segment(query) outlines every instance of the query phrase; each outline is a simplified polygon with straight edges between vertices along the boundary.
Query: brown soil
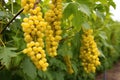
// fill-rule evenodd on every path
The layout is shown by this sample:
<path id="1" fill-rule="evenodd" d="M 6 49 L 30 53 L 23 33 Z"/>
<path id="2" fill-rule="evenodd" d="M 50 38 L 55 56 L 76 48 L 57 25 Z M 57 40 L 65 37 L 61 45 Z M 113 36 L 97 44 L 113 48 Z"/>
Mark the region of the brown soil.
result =
<path id="1" fill-rule="evenodd" d="M 106 74 L 102 74 L 98 75 L 96 78 L 96 80 L 120 80 L 120 62 L 119 62 L 113 66 L 113 68 L 107 71 L 106 70 Z M 105 77 L 104 75 L 105 75 L 107 76 Z"/>

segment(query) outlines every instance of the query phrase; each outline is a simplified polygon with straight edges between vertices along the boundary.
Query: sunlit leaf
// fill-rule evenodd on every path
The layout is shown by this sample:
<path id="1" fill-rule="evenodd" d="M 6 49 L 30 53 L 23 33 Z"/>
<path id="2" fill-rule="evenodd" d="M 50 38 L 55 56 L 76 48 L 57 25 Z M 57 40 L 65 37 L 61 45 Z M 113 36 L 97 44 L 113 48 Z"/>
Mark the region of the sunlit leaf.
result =
<path id="1" fill-rule="evenodd" d="M 80 3 L 78 10 L 79 10 L 89 16 L 90 16 L 91 13 L 89 7 L 87 5 L 81 4 Z"/>
<path id="2" fill-rule="evenodd" d="M 78 10 L 78 4 L 74 2 L 70 2 L 69 5 L 68 3 L 64 10 L 63 14 L 64 18 L 68 18 L 70 15 L 75 14 Z"/>
<path id="3" fill-rule="evenodd" d="M 11 58 L 15 57 L 19 54 L 15 52 L 16 48 L 4 47 L 0 47 L 0 59 L 2 64 L 6 66 L 7 69 L 11 68 L 10 67 L 11 62 L 10 64 L 11 61 Z"/>

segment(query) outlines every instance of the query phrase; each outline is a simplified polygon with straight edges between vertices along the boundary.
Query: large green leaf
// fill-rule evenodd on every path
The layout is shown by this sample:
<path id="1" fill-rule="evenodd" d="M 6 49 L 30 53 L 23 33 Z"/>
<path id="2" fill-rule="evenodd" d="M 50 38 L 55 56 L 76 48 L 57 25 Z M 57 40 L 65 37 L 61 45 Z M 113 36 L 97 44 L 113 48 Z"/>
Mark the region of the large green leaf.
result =
<path id="1" fill-rule="evenodd" d="M 7 69 L 11 68 L 10 67 L 12 57 L 15 57 L 19 54 L 15 52 L 16 48 L 4 47 L 0 47 L 0 59 L 2 64 L 6 66 Z"/>
<path id="2" fill-rule="evenodd" d="M 40 70 L 39 69 L 38 74 L 42 79 L 51 80 L 53 80 L 53 74 L 50 74 L 52 73 L 48 70 L 45 72 L 44 72 Z"/>
<path id="3" fill-rule="evenodd" d="M 114 0 L 109 0 L 109 3 L 115 10 L 116 6 L 115 2 L 112 1 Z"/>
<path id="4" fill-rule="evenodd" d="M 65 65 L 62 61 L 58 59 L 53 58 L 49 60 L 51 61 L 49 62 L 52 66 L 56 66 L 58 68 L 62 70 L 66 70 L 66 66 Z"/>
<path id="5" fill-rule="evenodd" d="M 69 16 L 70 18 L 72 14 L 72 20 L 71 18 L 73 27 L 75 27 L 75 32 L 77 30 L 78 32 L 81 28 L 81 24 L 86 20 L 86 17 L 82 17 L 86 15 L 85 14 L 88 16 L 90 16 L 91 13 L 89 7 L 88 6 L 84 4 L 80 4 L 76 2 L 71 2 L 68 4 L 67 5 L 64 10 L 63 15 L 65 19 L 69 19 Z"/>
<path id="6" fill-rule="evenodd" d="M 107 40 L 108 38 L 106 34 L 106 32 L 102 31 L 101 30 L 98 36 L 100 36 L 103 40 Z"/>
<path id="7" fill-rule="evenodd" d="M 22 54 L 20 54 L 18 55 L 12 59 L 12 66 L 17 67 L 18 67 L 23 59 L 24 55 Z"/>
<path id="8" fill-rule="evenodd" d="M 76 32 L 80 31 L 81 27 L 81 25 L 85 19 L 84 17 L 83 19 L 83 13 L 80 12 L 80 11 L 76 11 L 78 12 L 74 13 L 74 16 L 72 20 L 73 26 L 75 27 L 75 31 L 78 31 Z"/>
<path id="9" fill-rule="evenodd" d="M 48 71 L 46 71 L 45 74 L 48 80 L 53 80 L 52 74 Z"/>
<path id="10" fill-rule="evenodd" d="M 37 78 L 36 68 L 30 60 L 30 59 L 26 57 L 23 62 L 21 66 L 21 68 L 22 68 L 24 73 L 32 79 L 30 80 L 35 80 L 36 76 Z"/>
<path id="11" fill-rule="evenodd" d="M 75 14 L 78 10 L 78 4 L 74 2 L 70 2 L 69 5 L 68 3 L 64 10 L 63 14 L 64 18 L 67 18 L 71 16 L 69 15 Z"/>
<path id="12" fill-rule="evenodd" d="M 79 6 L 78 10 L 79 10 L 84 13 L 88 16 L 90 16 L 91 12 L 88 6 L 84 4 L 79 4 Z"/>
<path id="13" fill-rule="evenodd" d="M 15 36 L 11 37 L 13 38 L 13 44 L 14 42 L 13 46 L 17 48 L 19 50 L 23 50 L 24 49 L 26 45 L 23 39 L 19 37 Z M 22 45 L 21 46 L 21 44 L 22 44 Z"/>
<path id="14" fill-rule="evenodd" d="M 90 25 L 86 22 L 85 22 L 81 25 L 86 29 L 90 29 Z"/>
<path id="15" fill-rule="evenodd" d="M 61 72 L 57 72 L 55 73 L 56 79 L 57 80 L 64 80 L 64 74 Z"/>

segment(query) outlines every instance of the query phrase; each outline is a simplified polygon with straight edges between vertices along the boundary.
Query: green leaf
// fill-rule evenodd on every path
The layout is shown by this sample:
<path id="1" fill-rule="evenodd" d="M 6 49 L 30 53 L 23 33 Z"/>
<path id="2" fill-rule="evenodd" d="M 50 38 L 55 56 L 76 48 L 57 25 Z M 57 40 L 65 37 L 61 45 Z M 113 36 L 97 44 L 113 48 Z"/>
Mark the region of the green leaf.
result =
<path id="1" fill-rule="evenodd" d="M 65 65 L 62 61 L 58 59 L 53 58 L 51 59 L 50 60 L 50 64 L 59 68 L 59 69 L 66 70 L 66 66 Z"/>
<path id="2" fill-rule="evenodd" d="M 30 59 L 26 57 L 23 62 L 21 66 L 21 67 L 23 70 L 23 72 L 33 80 L 37 77 L 36 68 L 30 60 Z"/>
<path id="3" fill-rule="evenodd" d="M 105 55 L 104 55 L 102 50 L 99 50 L 100 54 L 101 57 L 106 58 Z"/>
<path id="4" fill-rule="evenodd" d="M 76 63 L 74 61 L 72 64 L 73 69 L 76 75 L 78 73 L 78 69 Z"/>
<path id="5" fill-rule="evenodd" d="M 50 74 L 52 73 L 48 70 L 45 72 L 43 72 L 39 70 L 38 73 L 39 76 L 43 78 L 41 79 L 52 80 L 53 80 L 53 74 Z"/>
<path id="6" fill-rule="evenodd" d="M 80 44 L 80 38 L 81 38 L 79 33 L 76 33 L 74 37 L 73 36 L 71 44 L 72 46 L 72 52 L 74 55 L 73 54 L 74 57 L 72 58 L 77 58 L 79 54 Z"/>
<path id="7" fill-rule="evenodd" d="M 39 76 L 44 80 L 64 80 L 64 73 L 57 71 L 52 71 L 50 70 L 49 72 L 49 70 L 45 72 L 43 72 L 39 70 L 38 73 Z"/>
<path id="8" fill-rule="evenodd" d="M 107 40 L 108 39 L 106 33 L 107 32 L 101 31 L 100 31 L 99 35 L 103 40 Z"/>
<path id="9" fill-rule="evenodd" d="M 101 0 L 99 1 L 103 4 L 107 4 L 108 1 L 106 0 Z"/>
<path id="10" fill-rule="evenodd" d="M 0 11 L 0 17 L 2 17 L 6 16 L 6 12 L 2 11 Z"/>
<path id="11" fill-rule="evenodd" d="M 56 78 L 56 80 L 64 80 L 64 74 L 61 72 L 56 72 L 56 76 L 55 74 Z"/>
<path id="12" fill-rule="evenodd" d="M 78 10 L 75 14 L 74 12 L 74 16 L 72 20 L 73 25 L 75 28 L 75 30 L 80 31 L 81 27 L 81 25 L 85 19 L 86 18 L 81 17 L 84 15 L 79 11 Z"/>
<path id="13" fill-rule="evenodd" d="M 58 49 L 58 54 L 63 56 L 68 55 L 72 57 L 72 53 L 70 45 L 69 47 L 67 42 L 64 42 L 64 44 L 60 46 L 59 51 Z"/>
<path id="14" fill-rule="evenodd" d="M 90 29 L 90 25 L 86 22 L 85 22 L 81 25 L 86 29 Z"/>
<path id="15" fill-rule="evenodd" d="M 115 2 L 112 1 L 114 0 L 109 0 L 109 3 L 115 10 L 116 6 Z"/>
<path id="16" fill-rule="evenodd" d="M 101 12 L 105 12 L 105 6 L 102 4 L 97 4 L 95 8 L 97 10 Z"/>
<path id="17" fill-rule="evenodd" d="M 96 21 L 97 17 L 95 13 L 91 13 L 93 14 L 91 15 L 94 21 Z"/>
<path id="18" fill-rule="evenodd" d="M 69 5 L 68 3 L 64 10 L 63 14 L 64 18 L 68 18 L 70 15 L 75 14 L 78 10 L 78 4 L 74 2 L 70 2 Z"/>
<path id="19" fill-rule="evenodd" d="M 79 10 L 84 13 L 88 16 L 90 16 L 91 13 L 89 7 L 87 5 L 81 4 L 80 3 L 78 10 Z"/>
<path id="20" fill-rule="evenodd" d="M 101 17 L 102 22 L 104 19 L 104 14 L 101 12 L 97 10 L 96 13 L 96 14 L 100 19 Z"/>
<path id="21" fill-rule="evenodd" d="M 1 11 L 0 9 L 0 19 L 1 21 L 5 19 L 7 17 L 8 17 L 7 13 L 5 11 Z"/>
<path id="22" fill-rule="evenodd" d="M 12 57 L 15 57 L 19 54 L 13 51 L 17 50 L 16 49 L 16 48 L 2 47 L 0 47 L 0 59 L 2 64 L 6 66 L 7 70 L 8 69 L 10 68 L 11 60 Z"/>
<path id="23" fill-rule="evenodd" d="M 21 4 L 21 0 L 16 0 L 17 4 L 21 5 L 19 4 Z"/>
<path id="24" fill-rule="evenodd" d="M 12 66 L 17 67 L 19 66 L 24 56 L 23 54 L 20 54 L 18 55 L 14 58 L 12 60 Z"/>
<path id="25" fill-rule="evenodd" d="M 15 36 L 13 36 L 14 43 L 17 48 L 20 48 L 18 47 L 22 44 L 18 43 L 20 42 L 20 38 L 19 38 Z"/>
<path id="26" fill-rule="evenodd" d="M 46 78 L 46 75 L 42 72 L 44 71 L 38 70 L 38 75 L 44 79 Z"/>
<path id="27" fill-rule="evenodd" d="M 48 71 L 44 72 L 48 80 L 53 80 L 52 74 Z"/>
<path id="28" fill-rule="evenodd" d="M 0 70 L 0 80 L 9 80 L 7 79 L 12 80 L 11 77 L 12 79 L 11 75 L 12 73 L 8 70 Z M 7 76 L 7 77 L 6 78 L 6 76 Z"/>
<path id="29" fill-rule="evenodd" d="M 11 37 L 13 38 L 14 45 L 13 43 L 14 47 L 15 47 L 19 50 L 23 50 L 26 46 L 26 45 L 23 39 L 19 37 L 15 36 Z M 21 46 L 21 44 L 22 44 L 22 45 Z"/>
<path id="30" fill-rule="evenodd" d="M 22 7 L 15 2 L 12 4 L 15 6 L 14 9 L 14 13 L 17 13 L 20 9 Z"/>

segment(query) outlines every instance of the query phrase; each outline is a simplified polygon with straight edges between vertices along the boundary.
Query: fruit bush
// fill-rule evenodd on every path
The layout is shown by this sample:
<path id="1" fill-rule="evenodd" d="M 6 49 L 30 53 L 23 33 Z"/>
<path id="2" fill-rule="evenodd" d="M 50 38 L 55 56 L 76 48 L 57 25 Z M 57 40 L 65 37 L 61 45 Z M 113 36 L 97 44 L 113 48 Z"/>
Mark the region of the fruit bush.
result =
<path id="1" fill-rule="evenodd" d="M 102 72 L 107 69 L 111 68 L 115 61 L 117 62 L 120 56 L 120 49 L 119 51 L 120 43 L 120 36 L 117 34 L 120 34 L 120 28 L 119 30 L 120 23 L 112 20 L 111 18 L 110 7 L 111 6 L 115 9 L 115 3 L 111 0 L 10 0 L 6 1 L 4 0 L 0 0 L 0 80 L 57 80 L 94 80 L 97 73 Z"/>

